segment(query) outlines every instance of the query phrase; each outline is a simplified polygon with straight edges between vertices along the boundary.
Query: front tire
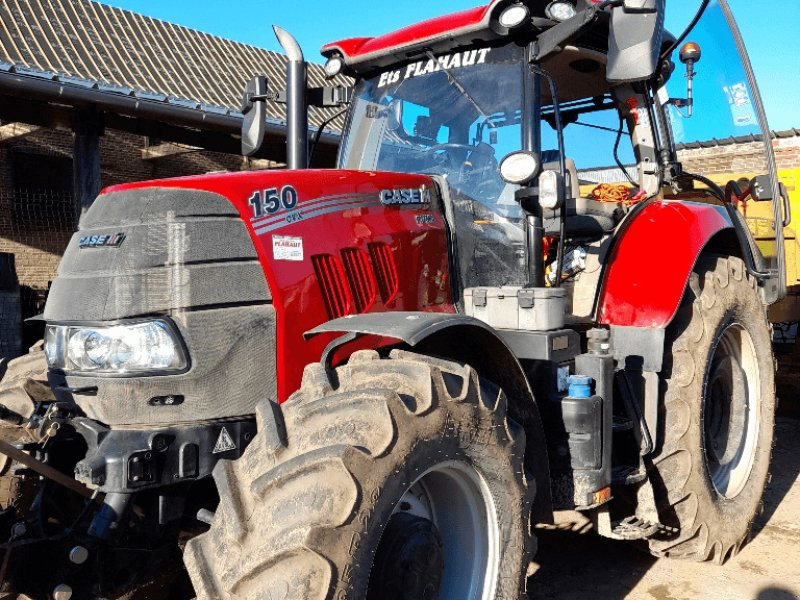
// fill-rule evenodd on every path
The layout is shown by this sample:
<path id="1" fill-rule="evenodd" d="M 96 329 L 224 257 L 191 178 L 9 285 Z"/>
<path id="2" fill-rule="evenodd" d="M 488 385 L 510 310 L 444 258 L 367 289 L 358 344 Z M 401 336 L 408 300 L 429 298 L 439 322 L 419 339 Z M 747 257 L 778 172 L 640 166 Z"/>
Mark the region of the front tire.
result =
<path id="1" fill-rule="evenodd" d="M 258 409 L 259 432 L 240 461 L 220 463 L 214 473 L 221 500 L 210 530 L 189 543 L 184 557 L 199 598 L 263 598 L 267 591 L 277 598 L 356 600 L 370 599 L 517 600 L 524 597 L 526 574 L 534 550 L 529 521 L 534 485 L 523 476 L 524 430 L 506 417 L 506 398 L 500 389 L 480 379 L 470 367 L 396 350 L 383 361 L 374 350 L 355 353 L 348 364 L 335 370 L 340 385 L 332 390 L 320 364 L 307 367 L 301 389 L 282 406 L 264 402 Z"/>
<path id="2" fill-rule="evenodd" d="M 775 406 L 774 367 L 770 327 L 754 281 L 748 276 L 743 262 L 739 258 L 705 257 L 698 262 L 678 314 L 668 329 L 662 385 L 664 399 L 660 421 L 664 423 L 663 446 L 653 458 L 654 469 L 651 475 L 661 522 L 675 529 L 676 535 L 649 540 L 649 549 L 653 555 L 722 563 L 739 552 L 749 536 L 753 521 L 760 511 L 762 496 L 768 477 L 773 439 Z"/>

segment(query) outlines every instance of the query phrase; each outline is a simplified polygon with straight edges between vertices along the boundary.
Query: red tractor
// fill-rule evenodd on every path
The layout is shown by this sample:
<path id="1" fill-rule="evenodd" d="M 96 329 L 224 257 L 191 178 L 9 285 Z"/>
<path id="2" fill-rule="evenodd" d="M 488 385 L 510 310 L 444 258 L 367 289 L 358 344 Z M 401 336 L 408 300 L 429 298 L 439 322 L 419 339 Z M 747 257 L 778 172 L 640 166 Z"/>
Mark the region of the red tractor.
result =
<path id="1" fill-rule="evenodd" d="M 768 477 L 776 400 L 770 326 L 764 308 L 784 295 L 782 225 L 787 219 L 762 105 L 742 41 L 725 0 L 702 1 L 690 27 L 677 38 L 664 29 L 665 0 L 494 0 L 488 5 L 422 23 L 379 37 L 346 40 L 323 47 L 328 75 L 350 75 L 354 86 L 307 90 L 302 52 L 289 34 L 277 31 L 290 59 L 286 93 L 274 93 L 264 77 L 252 80 L 245 95 L 243 150 L 252 154 L 262 144 L 268 99 L 287 103 L 289 169 L 154 181 L 106 189 L 85 215 L 62 261 L 44 313 L 49 388 L 33 375 L 35 355 L 10 366 L 1 396 L 3 410 L 2 590 L 35 598 L 151 598 L 520 599 L 535 551 L 534 524 L 552 522 L 554 510 L 574 509 L 591 516 L 600 535 L 633 542 L 657 556 L 724 562 L 746 543 Z M 764 175 L 723 188 L 682 165 L 682 151 L 730 136 L 747 147 Z M 337 170 L 308 170 L 307 107 L 348 105 Z M 771 239 L 752 235 L 740 208 L 743 201 L 772 203 Z"/>

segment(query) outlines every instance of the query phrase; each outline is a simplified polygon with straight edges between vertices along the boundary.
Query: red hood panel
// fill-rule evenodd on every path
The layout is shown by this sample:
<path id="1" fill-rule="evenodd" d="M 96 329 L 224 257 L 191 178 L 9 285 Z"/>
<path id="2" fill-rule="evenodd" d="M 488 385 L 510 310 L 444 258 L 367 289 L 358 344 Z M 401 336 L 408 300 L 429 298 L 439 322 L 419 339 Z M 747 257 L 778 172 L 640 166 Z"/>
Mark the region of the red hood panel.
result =
<path id="1" fill-rule="evenodd" d="M 322 351 L 333 336 L 322 336 L 306 342 L 301 334 L 332 318 L 357 312 L 418 311 L 455 312 L 450 293 L 446 232 L 434 182 L 427 176 L 390 173 L 329 170 L 279 170 L 209 175 L 135 183 L 108 188 L 105 193 L 151 187 L 172 187 L 210 191 L 226 197 L 238 210 L 253 239 L 271 291 L 277 315 L 278 396 L 282 402 L 299 386 L 304 365 L 318 360 Z M 430 194 L 431 203 L 424 202 Z"/>

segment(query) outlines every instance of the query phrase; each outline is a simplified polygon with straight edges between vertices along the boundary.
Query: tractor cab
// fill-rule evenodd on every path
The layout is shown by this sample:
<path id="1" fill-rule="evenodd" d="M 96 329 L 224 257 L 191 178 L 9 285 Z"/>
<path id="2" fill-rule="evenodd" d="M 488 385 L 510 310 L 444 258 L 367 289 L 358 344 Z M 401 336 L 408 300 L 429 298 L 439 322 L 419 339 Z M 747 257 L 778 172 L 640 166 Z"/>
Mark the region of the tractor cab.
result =
<path id="1" fill-rule="evenodd" d="M 422 24 L 382 38 L 346 41 L 324 47 L 323 54 L 358 76 L 339 158 L 339 168 L 424 173 L 436 176 L 442 186 L 456 243 L 454 247 L 461 287 L 544 286 L 548 273 L 540 263 L 556 261 L 560 239 L 597 241 L 614 231 L 628 211 L 628 205 L 602 202 L 582 188 L 577 169 L 612 163 L 618 143 L 597 144 L 597 131 L 624 133 L 621 151 L 636 175 L 649 176 L 650 195 L 657 191 L 658 181 L 653 176 L 656 157 L 634 148 L 625 120 L 629 115 L 628 97 L 636 94 L 629 84 L 623 86 L 626 97 L 608 81 L 610 17 L 594 5 L 562 3 L 561 8 L 527 3 L 496 2 L 485 8 L 450 16 L 466 33 L 421 42 L 431 24 Z M 390 63 L 377 49 L 394 37 L 391 54 L 398 58 L 397 45 L 406 44 L 415 50 L 404 54 L 408 59 Z M 573 130 L 585 126 L 591 135 L 575 143 L 576 157 L 563 138 L 569 124 Z M 618 30 L 620 48 L 611 52 L 620 73 L 630 58 L 623 50 L 628 42 Z M 641 15 L 647 27 L 656 29 L 663 10 L 654 5 Z M 582 31 L 562 30 L 566 23 L 585 19 L 593 23 Z M 659 29 L 650 41 L 650 55 L 656 55 L 664 34 Z M 503 174 L 527 163 L 530 172 Z M 541 180 L 550 191 L 543 203 L 540 196 Z M 637 188 L 628 195 L 645 194 Z M 624 77 L 642 77 L 629 71 Z"/>
<path id="2" fill-rule="evenodd" d="M 380 37 L 345 40 L 323 46 L 327 73 L 355 77 L 354 88 L 338 95 L 350 101 L 337 166 L 342 169 L 433 175 L 443 192 L 460 292 L 477 286 L 586 287 L 572 292 L 592 303 L 598 291 L 600 265 L 629 215 L 656 201 L 687 200 L 712 204 L 727 212 L 751 274 L 758 276 L 765 301 L 774 302 L 784 294 L 781 224 L 787 221 L 768 137 L 768 128 L 741 37 L 724 0 L 704 4 L 696 23 L 678 39 L 664 29 L 665 6 L 662 1 L 549 2 L 496 0 L 488 5 L 412 26 Z M 746 140 L 755 159 L 735 161 L 738 181 L 719 181 L 730 168 L 703 163 L 700 148 L 716 143 L 740 144 Z M 587 269 L 587 258 L 599 275 L 581 285 L 576 274 Z M 245 147 L 252 148 L 247 132 L 257 111 L 252 111 L 245 127 Z M 575 310 L 586 318 L 596 314 L 591 306 Z M 292 85 L 286 94 L 292 128 Z M 680 245 L 681 240 L 665 238 L 664 243 Z M 753 197 L 749 217 L 744 208 Z"/>
<path id="3" fill-rule="evenodd" d="M 543 214 L 545 235 L 559 236 L 560 214 L 563 210 L 567 235 L 582 240 L 596 240 L 613 231 L 627 212 L 627 206 L 603 203 L 582 192 L 577 162 L 570 154 L 570 146 L 560 144 L 551 88 L 529 67 L 527 46 L 513 44 L 456 52 L 418 60 L 398 69 L 389 67 L 357 83 L 347 129 L 342 141 L 339 167 L 345 169 L 410 172 L 436 175 L 449 195 L 457 239 L 462 281 L 466 287 L 518 285 L 527 284 L 525 228 L 526 212 L 517 195 L 524 184 L 504 179 L 499 164 L 526 146 L 526 135 L 532 147 L 527 154 L 537 163 L 534 169 L 559 174 L 558 181 L 566 184 L 561 206 L 552 206 Z M 605 123 L 606 144 L 572 135 L 584 168 L 612 162 L 617 127 L 624 127 L 623 154 L 638 178 L 638 170 L 626 125 L 619 123 L 619 109 L 605 76 L 606 55 L 596 50 L 571 45 L 542 63 L 542 70 L 553 77 L 559 104 L 572 125 L 560 132 L 587 127 L 590 137 L 599 138 L 594 122 Z M 562 154 L 566 171 L 561 173 Z"/>

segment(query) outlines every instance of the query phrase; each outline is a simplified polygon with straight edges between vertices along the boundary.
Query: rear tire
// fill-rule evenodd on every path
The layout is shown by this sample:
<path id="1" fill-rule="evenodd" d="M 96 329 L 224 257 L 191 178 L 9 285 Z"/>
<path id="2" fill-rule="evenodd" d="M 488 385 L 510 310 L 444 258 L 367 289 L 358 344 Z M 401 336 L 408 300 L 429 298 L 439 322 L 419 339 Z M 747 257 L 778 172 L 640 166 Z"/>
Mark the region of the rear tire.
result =
<path id="1" fill-rule="evenodd" d="M 373 350 L 355 353 L 347 365 L 336 370 L 339 386 L 332 390 L 320 364 L 307 366 L 301 389 L 282 406 L 263 402 L 258 411 L 259 431 L 240 461 L 219 463 L 214 473 L 221 499 L 210 530 L 189 542 L 184 558 L 199 598 L 263 598 L 268 590 L 276 598 L 359 600 L 367 598 L 524 599 L 527 570 L 535 547 L 529 521 L 534 485 L 523 476 L 524 430 L 506 417 L 506 397 L 497 387 L 481 380 L 470 367 L 396 350 L 384 361 Z M 399 513 L 418 541 L 407 542 L 417 558 L 387 569 L 380 557 L 398 547 L 403 520 L 393 517 Z M 437 543 L 442 545 L 444 565 L 439 586 L 419 549 L 430 552 L 431 564 L 437 564 Z M 436 532 L 424 524 L 429 518 Z"/>
<path id="2" fill-rule="evenodd" d="M 664 423 L 663 444 L 653 459 L 654 470 L 651 475 L 661 522 L 678 530 L 675 536 L 649 540 L 649 551 L 655 555 L 721 563 L 738 553 L 749 537 L 753 521 L 760 511 L 762 496 L 768 477 L 773 439 L 775 406 L 774 369 L 770 326 L 754 280 L 748 276 L 743 262 L 739 258 L 705 257 L 697 265 L 678 313 L 667 331 L 662 387 L 664 398 L 660 422 Z"/>

